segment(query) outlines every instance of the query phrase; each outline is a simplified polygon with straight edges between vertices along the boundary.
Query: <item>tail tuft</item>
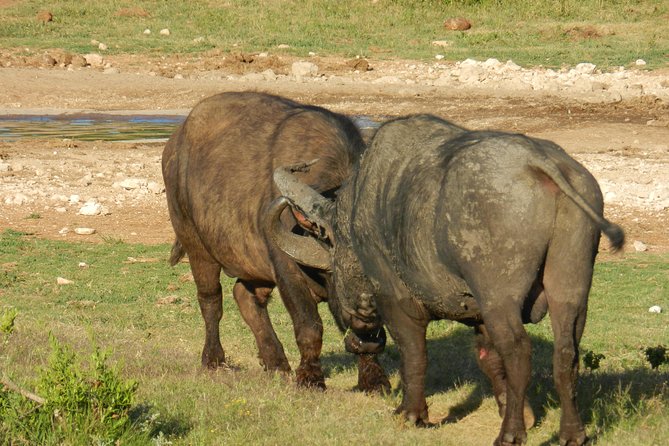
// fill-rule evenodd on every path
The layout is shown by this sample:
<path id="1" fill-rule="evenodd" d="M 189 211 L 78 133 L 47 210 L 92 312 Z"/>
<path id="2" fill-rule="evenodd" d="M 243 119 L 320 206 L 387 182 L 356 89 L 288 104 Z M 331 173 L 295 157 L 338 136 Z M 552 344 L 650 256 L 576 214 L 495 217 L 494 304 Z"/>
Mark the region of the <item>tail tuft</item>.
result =
<path id="1" fill-rule="evenodd" d="M 611 243 L 611 247 L 613 252 L 619 251 L 622 247 L 624 243 L 625 239 L 625 235 L 623 229 L 619 226 L 615 224 L 611 223 L 607 221 L 608 225 L 603 229 L 604 234 L 608 237 Z"/>
<path id="2" fill-rule="evenodd" d="M 178 239 L 175 240 L 171 249 L 169 260 L 170 266 L 174 266 L 184 257 L 186 253 Z"/>

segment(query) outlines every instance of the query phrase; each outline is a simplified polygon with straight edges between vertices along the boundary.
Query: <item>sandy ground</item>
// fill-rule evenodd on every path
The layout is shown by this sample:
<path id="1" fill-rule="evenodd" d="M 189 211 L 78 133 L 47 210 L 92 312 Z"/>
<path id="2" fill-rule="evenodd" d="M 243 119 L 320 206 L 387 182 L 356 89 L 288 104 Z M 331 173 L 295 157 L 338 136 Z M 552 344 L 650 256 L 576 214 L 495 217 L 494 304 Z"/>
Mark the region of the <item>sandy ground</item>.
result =
<path id="1" fill-rule="evenodd" d="M 87 112 L 186 114 L 200 99 L 222 91 L 255 90 L 284 95 L 296 100 L 326 107 L 338 112 L 382 117 L 429 112 L 474 129 L 497 129 L 523 133 L 556 141 L 594 173 L 606 197 L 606 216 L 626 228 L 628 253 L 635 250 L 634 242 L 642 242 L 648 252 L 669 252 L 669 103 L 650 94 L 614 101 L 597 101 L 576 95 L 551 95 L 529 91 L 504 91 L 482 87 L 444 88 L 417 83 L 357 82 L 347 61 L 332 59 L 319 61 L 320 69 L 332 76 L 344 76 L 345 82 L 335 82 L 322 78 L 298 79 L 282 76 L 272 81 L 248 76 L 230 79 L 219 73 L 227 68 L 216 67 L 216 75 L 202 67 L 189 67 L 177 58 L 155 62 L 151 70 L 132 57 L 114 59 L 114 70 L 41 68 L 14 63 L 0 70 L 0 114 L 29 114 Z M 49 238 L 95 242 L 107 239 L 149 243 L 171 242 L 172 237 L 160 172 L 161 143 L 121 143 L 38 139 L 0 143 L 0 179 L 0 231 L 9 228 Z M 376 80 L 400 72 L 406 79 L 409 61 L 373 62 Z M 87 216 L 78 213 L 87 201 L 94 201 L 104 208 L 102 215 Z M 272 58 L 270 67 L 277 73 L 290 72 L 290 61 Z M 73 229 L 83 227 L 96 229 L 95 235 L 77 235 Z M 656 75 L 669 79 L 666 71 Z"/>

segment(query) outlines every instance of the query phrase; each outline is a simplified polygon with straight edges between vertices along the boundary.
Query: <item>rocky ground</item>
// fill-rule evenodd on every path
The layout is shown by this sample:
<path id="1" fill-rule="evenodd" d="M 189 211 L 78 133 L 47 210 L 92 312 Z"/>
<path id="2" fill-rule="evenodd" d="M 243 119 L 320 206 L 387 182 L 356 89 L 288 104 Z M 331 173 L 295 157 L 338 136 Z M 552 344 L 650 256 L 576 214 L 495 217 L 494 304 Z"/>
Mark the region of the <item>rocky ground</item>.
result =
<path id="1" fill-rule="evenodd" d="M 556 141 L 594 173 L 605 195 L 607 217 L 623 225 L 628 235 L 627 251 L 669 252 L 669 70 L 643 72 L 643 61 L 632 62 L 631 67 L 602 72 L 589 63 L 557 70 L 540 69 L 528 70 L 507 61 L 418 62 L 310 57 L 302 60 L 268 54 L 211 54 L 203 56 L 146 59 L 130 56 L 103 57 L 67 55 L 62 52 L 33 53 L 0 51 L 0 115 L 90 112 L 185 114 L 201 98 L 227 90 L 258 90 L 279 94 L 349 114 L 362 114 L 380 118 L 420 112 L 433 113 L 474 129 L 491 128 L 524 133 Z M 150 243 L 167 242 L 172 238 L 160 171 L 161 143 L 82 142 L 55 138 L 0 142 L 0 230 L 11 228 L 50 238 L 93 241 L 108 239 Z M 94 234 L 78 234 L 84 228 L 96 230 Z"/>

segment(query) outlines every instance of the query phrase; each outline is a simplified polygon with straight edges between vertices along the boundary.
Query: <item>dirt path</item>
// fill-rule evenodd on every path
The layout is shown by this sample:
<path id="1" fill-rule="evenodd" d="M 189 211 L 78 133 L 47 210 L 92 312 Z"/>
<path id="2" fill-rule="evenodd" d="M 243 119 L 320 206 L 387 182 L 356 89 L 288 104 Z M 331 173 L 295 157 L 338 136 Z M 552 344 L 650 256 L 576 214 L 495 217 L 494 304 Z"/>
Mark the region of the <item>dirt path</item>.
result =
<path id="1" fill-rule="evenodd" d="M 555 96 L 543 91 L 493 88 L 487 84 L 440 86 L 423 79 L 431 67 L 412 69 L 409 62 L 376 62 L 374 74 L 352 72 L 346 61 L 330 59 L 318 61 L 322 76 L 303 78 L 275 73 L 290 73 L 290 60 L 272 59 L 273 79 L 259 78 L 261 66 L 254 70 L 223 77 L 220 66 L 213 72 L 193 66 L 186 70 L 179 60 L 143 63 L 129 57 L 113 60 L 112 68 L 90 69 L 37 68 L 14 61 L 0 71 L 0 114 L 30 114 L 90 111 L 163 114 L 168 113 L 186 114 L 199 99 L 226 90 L 257 90 L 281 94 L 300 101 L 324 106 L 339 112 L 380 117 L 429 112 L 475 129 L 491 128 L 524 133 L 558 142 L 594 173 L 606 197 L 606 217 L 623 225 L 628 235 L 627 251 L 634 251 L 634 241 L 643 242 L 649 252 L 669 252 L 669 102 L 662 97 L 640 93 L 623 99 L 590 93 L 579 96 L 569 89 Z M 137 143 L 83 142 L 53 139 L 0 143 L 0 230 L 11 228 L 51 238 L 94 241 L 118 238 L 127 242 L 168 242 L 172 238 L 160 173 L 161 143 Z M 669 74 L 656 73 L 652 85 L 669 85 Z M 88 203 L 102 214 L 84 216 L 79 211 Z M 96 229 L 96 235 L 78 235 L 73 230 L 83 227 Z"/>

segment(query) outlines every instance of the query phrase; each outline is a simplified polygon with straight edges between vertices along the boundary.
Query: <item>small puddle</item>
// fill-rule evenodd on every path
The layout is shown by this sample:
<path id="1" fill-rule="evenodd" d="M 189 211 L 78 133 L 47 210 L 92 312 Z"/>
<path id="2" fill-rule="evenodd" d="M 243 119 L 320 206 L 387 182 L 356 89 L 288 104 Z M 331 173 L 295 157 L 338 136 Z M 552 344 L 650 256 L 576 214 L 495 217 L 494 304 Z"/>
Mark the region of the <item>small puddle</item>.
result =
<path id="1" fill-rule="evenodd" d="M 166 141 L 179 125 L 185 120 L 186 116 L 176 115 L 134 115 L 88 114 L 39 115 L 16 115 L 0 115 L 0 141 L 6 141 L 10 142 L 22 139 L 41 138 L 54 138 L 87 141 L 146 142 L 157 142 Z M 356 116 L 352 118 L 356 124 L 364 133 L 376 128 L 380 124 L 372 118 L 367 116 Z"/>
<path id="2" fill-rule="evenodd" d="M 184 120 L 185 116 L 134 115 L 81 114 L 69 115 L 10 115 L 0 116 L 0 140 L 9 141 L 15 141 L 25 138 L 57 138 L 90 141 L 100 140 L 107 141 L 157 141 L 166 140 Z"/>

